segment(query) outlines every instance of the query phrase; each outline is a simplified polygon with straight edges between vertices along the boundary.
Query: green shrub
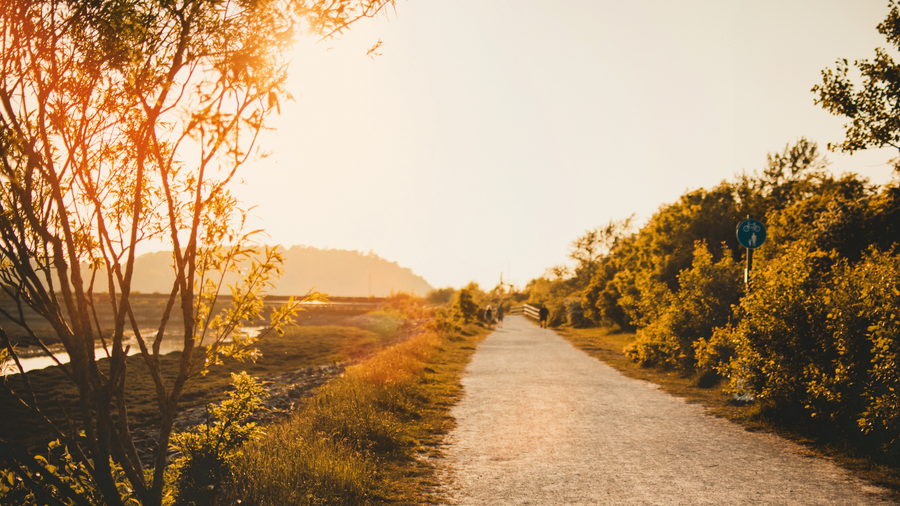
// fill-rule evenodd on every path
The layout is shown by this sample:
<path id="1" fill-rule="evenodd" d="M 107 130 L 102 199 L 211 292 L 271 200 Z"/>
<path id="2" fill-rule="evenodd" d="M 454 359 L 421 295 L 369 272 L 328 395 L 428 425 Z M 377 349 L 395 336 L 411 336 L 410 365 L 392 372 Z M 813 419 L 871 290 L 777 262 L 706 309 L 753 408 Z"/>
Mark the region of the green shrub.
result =
<path id="1" fill-rule="evenodd" d="M 591 280 L 590 284 L 583 294 L 581 300 L 584 316 L 599 325 L 615 325 L 626 331 L 633 331 L 634 327 L 631 319 L 619 303 L 621 296 L 619 285 L 614 281 L 619 273 L 613 261 L 607 261 L 600 265 Z"/>
<path id="2" fill-rule="evenodd" d="M 659 318 L 667 307 L 672 304 L 673 294 L 665 284 L 655 279 L 648 270 L 634 271 L 626 269 L 617 273 L 613 281 L 619 291 L 620 296 L 618 303 L 629 319 L 637 328 L 643 328 Z"/>
<path id="3" fill-rule="evenodd" d="M 573 296 L 574 297 L 569 297 L 564 300 L 565 307 L 566 323 L 571 327 L 581 328 L 591 326 L 591 320 L 585 317 L 584 310 L 581 303 L 581 297 Z"/>
<path id="4" fill-rule="evenodd" d="M 211 498 L 216 496 L 222 483 L 229 475 L 235 459 L 240 453 L 241 445 L 263 433 L 255 423 L 245 423 L 248 417 L 262 408 L 262 399 L 266 394 L 260 383 L 246 373 L 232 374 L 234 391 L 228 392 L 229 398 L 217 406 L 213 405 L 208 408 L 213 422 L 201 425 L 193 432 L 180 432 L 172 435 L 171 445 L 182 453 L 180 458 L 176 459 L 168 471 L 174 494 L 174 504 L 187 506 L 204 505 L 210 503 Z"/>
<path id="5" fill-rule="evenodd" d="M 731 388 L 738 395 L 746 395 L 773 402 L 777 405 L 799 404 L 804 396 L 807 365 L 819 361 L 813 357 L 822 348 L 813 341 L 825 330 L 816 324 L 824 320 L 824 309 L 814 298 L 824 271 L 830 270 L 830 258 L 822 252 L 814 253 L 799 244 L 795 244 L 785 250 L 781 256 L 754 270 L 751 280 L 751 292 L 741 300 L 741 318 L 736 330 L 736 357 L 731 366 Z"/>
<path id="6" fill-rule="evenodd" d="M 730 365 L 736 354 L 735 331 L 730 324 L 724 327 L 718 327 L 712 330 L 712 335 L 709 339 L 701 338 L 694 342 L 694 350 L 696 361 L 696 370 L 701 374 L 714 374 L 721 378 L 729 377 Z"/>
<path id="7" fill-rule="evenodd" d="M 731 391 L 766 401 L 777 411 L 799 413 L 825 430 L 895 458 L 900 447 L 897 436 L 900 431 L 900 375 L 897 365 L 900 359 L 900 256 L 870 248 L 856 264 L 845 260 L 835 261 L 833 255 L 815 251 L 796 244 L 772 261 L 753 279 L 753 291 L 742 302 L 742 318 L 733 335 L 737 353 L 730 366 Z"/>
<path id="8" fill-rule="evenodd" d="M 562 297 L 550 299 L 545 305 L 549 311 L 548 322 L 548 327 L 559 327 L 567 323 L 567 312 L 566 299 Z"/>
<path id="9" fill-rule="evenodd" d="M 871 249 L 854 265 L 843 261 L 835 268 L 834 277 L 818 295 L 825 314 L 824 335 L 830 337 L 819 356 L 824 360 L 808 365 L 808 409 L 814 416 L 827 416 L 836 424 L 850 430 L 856 426 L 884 450 L 895 453 L 900 449 L 900 372 L 900 290 L 900 256 Z"/>
<path id="10" fill-rule="evenodd" d="M 657 289 L 663 296 L 644 297 L 644 306 L 657 305 L 654 309 L 644 309 L 645 314 L 657 313 L 656 317 L 638 332 L 637 340 L 627 352 L 633 359 L 642 363 L 666 364 L 687 371 L 694 371 L 697 361 L 695 354 L 695 342 L 712 338 L 715 329 L 727 325 L 732 313 L 732 305 L 737 304 L 743 291 L 740 279 L 741 268 L 728 253 L 715 263 L 704 242 L 698 242 L 695 247 L 692 267 L 681 272 L 678 277 L 679 290 L 673 295 L 666 296 L 662 286 Z"/>
<path id="11" fill-rule="evenodd" d="M 458 320 L 453 315 L 452 309 L 447 307 L 438 307 L 434 309 L 434 317 L 427 323 L 427 327 L 430 331 L 440 333 L 458 333 L 462 329 Z"/>
<path id="12" fill-rule="evenodd" d="M 425 296 L 425 300 L 429 303 L 435 305 L 443 305 L 450 302 L 455 291 L 452 287 L 444 287 L 446 288 L 431 289 Z"/>
<path id="13" fill-rule="evenodd" d="M 468 289 L 461 289 L 456 298 L 453 304 L 453 317 L 465 324 L 476 320 L 478 317 L 479 306 L 474 300 L 472 295 Z"/>

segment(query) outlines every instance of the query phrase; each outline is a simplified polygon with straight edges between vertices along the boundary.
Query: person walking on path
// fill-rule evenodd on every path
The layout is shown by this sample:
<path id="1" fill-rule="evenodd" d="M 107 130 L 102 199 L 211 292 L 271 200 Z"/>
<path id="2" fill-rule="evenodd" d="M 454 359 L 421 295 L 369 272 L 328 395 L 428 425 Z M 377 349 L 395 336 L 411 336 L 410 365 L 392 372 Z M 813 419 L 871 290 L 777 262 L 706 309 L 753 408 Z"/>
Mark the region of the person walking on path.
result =
<path id="1" fill-rule="evenodd" d="M 539 320 L 541 328 L 547 328 L 549 315 L 549 310 L 543 303 L 539 310 Z"/>
<path id="2" fill-rule="evenodd" d="M 489 304 L 485 312 L 485 319 L 487 323 L 488 329 L 492 329 L 493 319 L 493 312 L 492 308 Z"/>
<path id="3" fill-rule="evenodd" d="M 498 305 L 497 312 L 497 316 L 498 328 L 503 328 L 504 310 L 502 302 Z"/>

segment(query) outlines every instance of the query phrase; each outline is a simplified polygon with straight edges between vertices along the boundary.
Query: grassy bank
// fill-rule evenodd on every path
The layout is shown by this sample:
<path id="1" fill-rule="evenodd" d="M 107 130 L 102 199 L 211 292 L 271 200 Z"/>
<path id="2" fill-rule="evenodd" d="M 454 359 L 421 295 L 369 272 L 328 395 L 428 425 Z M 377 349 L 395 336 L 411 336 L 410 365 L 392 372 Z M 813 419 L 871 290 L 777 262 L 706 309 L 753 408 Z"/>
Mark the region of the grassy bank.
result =
<path id="1" fill-rule="evenodd" d="M 371 358 L 349 369 L 343 376 L 323 387 L 304 409 L 289 420 L 266 427 L 266 436 L 246 446 L 236 465 L 233 479 L 226 488 L 227 502 L 258 505 L 382 504 L 419 504 L 429 502 L 438 485 L 431 457 L 439 456 L 442 437 L 454 426 L 448 411 L 461 394 L 460 377 L 476 346 L 488 334 L 484 329 L 471 325 L 453 333 L 428 331 L 381 351 Z"/>
<path id="2" fill-rule="evenodd" d="M 262 357 L 254 363 L 228 362 L 224 365 L 211 368 L 209 375 L 192 382 L 182 399 L 182 406 L 186 407 L 220 401 L 223 390 L 231 385 L 231 373 L 245 371 L 250 375 L 259 377 L 309 366 L 327 364 L 371 355 L 376 350 L 397 338 L 403 321 L 400 316 L 382 313 L 347 319 L 342 325 L 293 326 L 286 329 L 283 337 L 271 332 L 257 343 L 257 347 L 262 353 Z M 27 372 L 27 377 L 35 391 L 39 402 L 52 420 L 62 427 L 68 427 L 62 410 L 73 412 L 77 404 L 77 391 L 58 366 Z M 48 428 L 35 419 L 4 389 L 0 389 L 0 431 L 4 436 L 27 441 L 40 450 L 50 438 Z M 152 422 L 157 415 L 155 389 L 140 356 L 130 356 L 128 360 L 127 401 L 132 426 Z M 160 366 L 165 377 L 173 377 L 177 371 L 181 353 L 175 352 L 160 357 Z M 22 378 L 18 376 L 7 377 L 7 386 L 14 389 L 22 389 Z"/>
<path id="3" fill-rule="evenodd" d="M 864 479 L 894 491 L 894 500 L 900 500 L 900 468 L 882 465 L 846 446 L 837 445 L 823 437 L 813 435 L 808 427 L 792 425 L 771 417 L 764 405 L 737 401 L 725 392 L 723 382 L 708 381 L 685 375 L 677 371 L 659 367 L 643 367 L 630 360 L 624 353 L 624 348 L 635 341 L 635 335 L 631 333 L 620 333 L 601 328 L 582 329 L 563 328 L 554 330 L 580 349 L 615 368 L 628 377 L 651 382 L 660 386 L 665 391 L 693 403 L 700 403 L 707 407 L 710 414 L 728 419 L 742 425 L 746 430 L 772 432 L 802 445 L 810 454 L 830 459 Z"/>

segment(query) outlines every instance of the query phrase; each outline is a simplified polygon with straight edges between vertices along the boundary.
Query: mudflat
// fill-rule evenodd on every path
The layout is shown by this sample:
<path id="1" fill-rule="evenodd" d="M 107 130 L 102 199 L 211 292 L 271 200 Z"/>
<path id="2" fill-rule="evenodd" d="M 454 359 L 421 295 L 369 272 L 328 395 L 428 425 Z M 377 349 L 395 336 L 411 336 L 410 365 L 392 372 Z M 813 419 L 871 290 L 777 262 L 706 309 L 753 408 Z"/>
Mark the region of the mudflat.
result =
<path id="1" fill-rule="evenodd" d="M 802 447 L 773 435 L 748 432 L 736 424 L 707 415 L 703 407 L 669 395 L 647 382 L 631 379 L 581 352 L 550 330 L 541 329 L 523 317 L 509 316 L 503 329 L 498 329 L 481 344 L 463 378 L 465 396 L 452 411 L 458 425 L 450 435 L 447 455 L 452 485 L 448 495 L 454 505 L 687 505 L 704 504 L 727 505 L 853 505 L 894 504 L 885 489 L 870 485 L 824 459 L 806 456 Z"/>

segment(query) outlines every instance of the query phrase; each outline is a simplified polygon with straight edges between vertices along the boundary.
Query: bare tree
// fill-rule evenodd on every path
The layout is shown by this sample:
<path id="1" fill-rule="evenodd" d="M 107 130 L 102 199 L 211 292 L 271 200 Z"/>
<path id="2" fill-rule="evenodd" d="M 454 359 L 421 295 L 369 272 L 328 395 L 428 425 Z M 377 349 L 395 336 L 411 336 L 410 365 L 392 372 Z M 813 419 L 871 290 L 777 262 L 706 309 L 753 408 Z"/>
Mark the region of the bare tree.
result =
<path id="1" fill-rule="evenodd" d="M 160 505 L 172 423 L 187 381 L 224 357 L 253 358 L 253 338 L 240 330 L 241 322 L 261 316 L 262 293 L 280 269 L 280 255 L 275 249 L 254 247 L 256 233 L 244 230 L 244 212 L 227 188 L 239 169 L 255 156 L 257 137 L 266 127 L 266 119 L 288 95 L 284 87 L 288 62 L 282 54 L 302 30 L 329 37 L 393 4 L 392 0 L 16 0 L 0 4 L 0 286 L 20 306 L 7 317 L 23 326 L 35 343 L 52 356 L 44 342 L 29 328 L 22 311 L 26 305 L 49 322 L 72 361 L 63 369 L 79 391 L 79 410 L 71 415 L 83 435 L 54 428 L 59 438 L 89 475 L 106 505 L 124 504 L 116 473 L 125 473 L 133 499 L 147 505 Z M 153 379 L 161 422 L 152 478 L 146 479 L 131 437 L 124 394 L 127 327 L 134 332 L 143 362 Z M 142 335 L 132 310 L 132 279 L 137 245 L 153 239 L 170 245 L 176 277 L 155 335 Z M 26 482 L 39 470 L 46 479 L 31 483 L 46 502 L 91 503 L 83 493 L 59 480 L 16 442 L 0 438 L 0 457 Z M 174 311 L 181 315 L 182 360 L 175 378 L 164 378 L 159 369 L 160 345 Z M 215 311 L 228 272 L 239 272 L 241 281 L 230 287 L 231 303 L 225 311 Z M 43 416 L 23 373 L 21 386 L 11 388 L 35 415 Z M 96 315 L 99 304 L 108 304 L 115 317 L 113 329 L 101 329 Z M 271 316 L 273 328 L 285 323 L 293 309 L 287 306 Z M 0 330 L 6 357 L 20 364 L 4 329 Z M 94 296 L 95 289 L 109 296 Z"/>

